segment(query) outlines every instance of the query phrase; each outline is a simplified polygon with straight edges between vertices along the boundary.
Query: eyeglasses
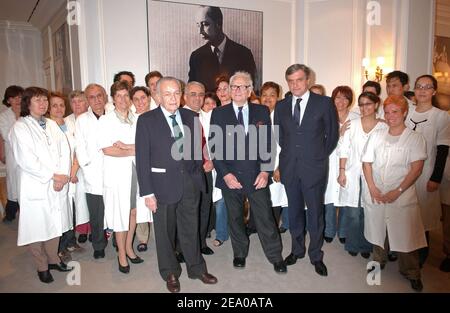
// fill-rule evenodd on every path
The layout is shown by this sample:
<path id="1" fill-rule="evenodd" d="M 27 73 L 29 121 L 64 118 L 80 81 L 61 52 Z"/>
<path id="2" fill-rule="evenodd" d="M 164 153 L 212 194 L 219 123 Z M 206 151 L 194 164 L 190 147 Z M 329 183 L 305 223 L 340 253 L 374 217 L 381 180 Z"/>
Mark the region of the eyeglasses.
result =
<path id="1" fill-rule="evenodd" d="M 188 94 L 190 95 L 188 96 L 193 97 L 199 97 L 203 98 L 205 95 L 205 93 L 200 93 L 192 92 Z"/>
<path id="2" fill-rule="evenodd" d="M 234 91 L 238 90 L 239 89 L 240 91 L 244 91 L 248 89 L 249 87 L 250 89 L 250 85 L 230 85 L 231 90 Z"/>
<path id="3" fill-rule="evenodd" d="M 362 102 L 357 105 L 362 106 L 368 106 L 373 105 L 376 103 L 372 102 Z"/>
<path id="4" fill-rule="evenodd" d="M 420 90 L 429 90 L 434 89 L 434 86 L 430 84 L 426 84 L 428 85 L 417 85 L 416 84 L 415 89 Z"/>

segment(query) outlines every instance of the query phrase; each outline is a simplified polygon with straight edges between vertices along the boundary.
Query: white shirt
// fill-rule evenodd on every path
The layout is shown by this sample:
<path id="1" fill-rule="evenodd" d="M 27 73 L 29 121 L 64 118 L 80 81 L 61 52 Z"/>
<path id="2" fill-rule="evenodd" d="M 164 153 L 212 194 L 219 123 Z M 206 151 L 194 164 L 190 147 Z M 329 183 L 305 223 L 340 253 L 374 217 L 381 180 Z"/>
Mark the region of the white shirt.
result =
<path id="1" fill-rule="evenodd" d="M 294 115 L 294 111 L 296 102 L 298 98 L 299 98 L 303 99 L 300 102 L 300 126 L 304 115 L 309 98 L 310 94 L 310 93 L 309 89 L 307 92 L 300 97 L 293 96 L 292 99 L 292 116 Z"/>
<path id="2" fill-rule="evenodd" d="M 172 126 L 173 121 L 171 117 L 170 116 L 174 114 L 168 111 L 162 106 L 161 107 L 162 111 L 171 130 L 173 136 L 175 137 L 173 129 L 173 124 Z M 175 113 L 176 116 L 175 119 L 179 126 L 184 137 L 184 129 L 180 113 L 179 114 L 179 110 L 178 109 Z"/>
<path id="3" fill-rule="evenodd" d="M 227 42 L 227 38 L 225 35 L 223 41 L 219 44 L 217 48 L 218 48 L 219 52 L 219 63 L 222 63 L 223 57 L 223 53 L 225 48 L 226 40 Z M 215 47 L 212 45 L 210 46 L 213 53 L 215 54 L 214 51 Z"/>
<path id="4" fill-rule="evenodd" d="M 248 133 L 249 117 L 249 110 L 248 103 L 246 103 L 242 106 L 242 110 L 243 118 L 245 132 Z M 238 120 L 239 108 L 240 107 L 233 102 L 232 101 L 233 109 L 234 109 L 237 120 Z"/>

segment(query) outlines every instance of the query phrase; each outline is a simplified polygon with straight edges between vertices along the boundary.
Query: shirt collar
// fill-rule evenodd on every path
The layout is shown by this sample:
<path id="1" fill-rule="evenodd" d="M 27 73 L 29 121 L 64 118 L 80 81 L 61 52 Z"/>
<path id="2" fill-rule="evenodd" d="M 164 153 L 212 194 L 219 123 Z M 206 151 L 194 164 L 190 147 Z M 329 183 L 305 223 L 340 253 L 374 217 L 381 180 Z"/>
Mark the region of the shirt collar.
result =
<path id="1" fill-rule="evenodd" d="M 134 121 L 134 117 L 131 111 L 129 110 L 128 109 L 128 113 L 126 117 L 123 117 L 119 112 L 118 114 L 117 110 L 114 110 L 114 112 L 116 116 L 119 120 L 121 123 L 125 123 L 131 125 L 132 125 Z"/>
<path id="2" fill-rule="evenodd" d="M 178 108 L 177 111 L 174 113 L 172 113 L 168 111 L 161 105 L 160 107 L 163 113 L 167 120 L 171 115 L 174 115 L 172 114 L 178 115 L 180 114 Z"/>
<path id="3" fill-rule="evenodd" d="M 224 49 L 227 39 L 227 38 L 225 35 L 223 40 L 217 47 L 222 55 L 222 52 L 223 54 Z M 210 46 L 213 53 L 214 53 L 214 48 L 216 48 L 212 45 Z"/>
<path id="4" fill-rule="evenodd" d="M 293 107 L 295 104 L 297 99 L 300 98 L 303 100 L 299 103 L 302 105 L 306 105 L 309 99 L 310 95 L 310 91 L 308 89 L 301 97 L 297 97 L 293 95 L 292 100 Z"/>
<path id="5" fill-rule="evenodd" d="M 233 107 L 236 113 L 237 111 L 238 113 L 239 108 L 238 104 L 237 106 L 233 101 L 232 103 Z M 242 106 L 243 109 L 241 110 L 246 111 L 248 110 L 248 102 L 247 102 Z"/>

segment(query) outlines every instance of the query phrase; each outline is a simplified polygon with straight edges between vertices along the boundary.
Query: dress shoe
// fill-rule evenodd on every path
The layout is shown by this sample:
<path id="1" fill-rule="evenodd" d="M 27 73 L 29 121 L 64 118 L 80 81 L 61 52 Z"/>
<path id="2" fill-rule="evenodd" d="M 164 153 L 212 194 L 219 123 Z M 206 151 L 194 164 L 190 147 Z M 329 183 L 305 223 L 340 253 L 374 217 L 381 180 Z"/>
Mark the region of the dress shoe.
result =
<path id="1" fill-rule="evenodd" d="M 439 268 L 441 270 L 439 271 L 446 272 L 450 272 L 450 257 L 445 258 L 441 263 Z"/>
<path id="2" fill-rule="evenodd" d="M 41 282 L 46 283 L 50 283 L 54 281 L 54 280 L 49 270 L 45 270 L 47 271 L 38 271 L 38 276 Z"/>
<path id="3" fill-rule="evenodd" d="M 388 260 L 392 262 L 398 261 L 397 260 L 398 258 L 396 253 L 394 252 L 389 252 L 388 255 Z"/>
<path id="4" fill-rule="evenodd" d="M 102 250 L 95 250 L 93 255 L 95 259 L 103 258 L 105 257 L 105 253 L 103 248 Z"/>
<path id="5" fill-rule="evenodd" d="M 328 243 L 330 243 L 334 240 L 333 239 L 332 237 L 328 237 L 324 236 L 324 240 Z"/>
<path id="6" fill-rule="evenodd" d="M 236 268 L 244 268 L 246 264 L 246 260 L 245 258 L 235 257 L 233 260 L 233 266 Z"/>
<path id="7" fill-rule="evenodd" d="M 349 254 L 354 257 L 358 255 L 358 253 L 356 252 L 348 251 Z"/>
<path id="8" fill-rule="evenodd" d="M 370 256 L 370 252 L 362 252 L 361 255 L 363 258 L 368 259 Z"/>
<path id="9" fill-rule="evenodd" d="M 216 277 L 206 272 L 205 272 L 197 279 L 199 279 L 205 284 L 216 284 L 218 281 Z"/>
<path id="10" fill-rule="evenodd" d="M 247 236 L 251 236 L 250 235 L 255 233 L 257 232 L 256 229 L 252 228 L 246 227 L 246 232 Z"/>
<path id="11" fill-rule="evenodd" d="M 415 280 L 411 279 L 410 280 L 411 288 L 414 290 L 419 292 L 422 291 L 423 287 L 423 285 L 420 279 Z"/>
<path id="12" fill-rule="evenodd" d="M 182 253 L 176 253 L 176 258 L 179 264 L 180 263 L 185 263 L 185 261 L 184 257 Z"/>
<path id="13" fill-rule="evenodd" d="M 341 244 L 345 244 L 346 240 L 346 238 L 339 238 L 339 240 Z"/>
<path id="14" fill-rule="evenodd" d="M 313 264 L 315 268 L 316 273 L 317 273 L 322 276 L 326 276 L 328 275 L 326 266 L 325 265 L 322 261 L 318 261 L 320 262 L 316 262 Z"/>
<path id="15" fill-rule="evenodd" d="M 119 257 L 118 259 L 118 263 L 119 271 L 125 274 L 128 274 L 130 271 L 130 267 L 128 263 L 126 266 L 122 266 L 120 263 Z"/>
<path id="16" fill-rule="evenodd" d="M 277 262 L 273 264 L 274 268 L 274 271 L 277 273 L 287 273 L 287 267 L 285 261 L 282 260 L 282 261 Z"/>
<path id="17" fill-rule="evenodd" d="M 81 243 L 85 243 L 88 239 L 88 235 L 86 234 L 80 234 L 78 238 L 78 242 Z"/>
<path id="18" fill-rule="evenodd" d="M 68 272 L 72 271 L 73 267 L 70 267 L 65 264 L 66 263 L 61 262 L 58 264 L 48 264 L 48 269 L 51 270 L 56 270 L 60 272 Z"/>
<path id="19" fill-rule="evenodd" d="M 286 257 L 284 261 L 287 266 L 289 266 L 295 264 L 297 261 L 297 259 L 301 259 L 305 256 L 298 256 L 292 253 Z"/>
<path id="20" fill-rule="evenodd" d="M 210 248 L 206 246 L 205 248 L 201 248 L 201 253 L 205 255 L 210 255 L 214 254 L 214 251 Z"/>
<path id="21" fill-rule="evenodd" d="M 166 285 L 168 290 L 173 293 L 176 293 L 180 292 L 180 284 L 178 279 L 174 274 L 170 274 L 167 279 L 166 281 Z"/>
<path id="22" fill-rule="evenodd" d="M 138 256 L 134 257 L 136 258 L 130 258 L 127 254 L 127 258 L 131 261 L 130 262 L 134 264 L 139 264 L 144 262 L 144 260 Z"/>

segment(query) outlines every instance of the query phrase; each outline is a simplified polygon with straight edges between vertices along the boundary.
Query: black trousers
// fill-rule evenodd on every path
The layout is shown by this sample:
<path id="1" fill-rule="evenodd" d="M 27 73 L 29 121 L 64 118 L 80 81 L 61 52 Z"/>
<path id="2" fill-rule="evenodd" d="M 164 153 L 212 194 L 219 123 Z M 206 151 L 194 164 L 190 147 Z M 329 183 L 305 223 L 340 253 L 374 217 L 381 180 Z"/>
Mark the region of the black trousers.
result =
<path id="1" fill-rule="evenodd" d="M 61 235 L 59 243 L 58 252 L 63 252 L 66 248 L 75 246 L 76 242 L 75 230 L 76 224 L 76 210 L 74 201 L 72 198 L 72 205 L 73 211 L 72 218 L 72 229 L 67 231 Z"/>
<path id="2" fill-rule="evenodd" d="M 19 203 L 16 201 L 12 201 L 8 199 L 5 208 L 5 218 L 10 221 L 14 220 L 19 209 Z"/>
<path id="3" fill-rule="evenodd" d="M 200 210 L 199 217 L 200 219 L 199 224 L 200 242 L 201 248 L 205 248 L 207 246 L 206 242 L 206 238 L 210 224 L 210 220 L 212 208 L 212 192 L 213 188 L 212 173 L 208 172 L 209 173 L 205 173 L 206 187 L 205 192 L 200 192 L 200 201 L 199 206 Z"/>
<path id="4" fill-rule="evenodd" d="M 227 209 L 228 215 L 228 225 L 233 251 L 234 257 L 246 258 L 248 254 L 249 244 L 249 238 L 246 233 L 244 221 L 244 210 L 243 205 L 245 195 L 248 198 L 253 216 L 255 227 L 259 236 L 263 250 L 269 262 L 274 263 L 282 261 L 282 247 L 281 238 L 272 211 L 269 188 L 267 187 L 246 195 L 230 190 L 222 190 L 223 195 Z"/>
<path id="5" fill-rule="evenodd" d="M 153 216 L 153 220 L 159 272 L 163 280 L 167 280 L 169 275 L 173 274 L 177 277 L 181 276 L 182 269 L 176 258 L 175 252 L 178 239 L 179 244 L 179 248 L 183 254 L 186 262 L 187 271 L 190 278 L 198 278 L 203 274 L 207 272 L 206 264 L 200 251 L 199 228 L 199 208 L 200 192 L 194 184 L 188 173 L 184 172 L 182 179 L 183 179 L 183 195 L 181 200 L 174 204 L 166 204 L 161 202 L 157 202 L 157 209 Z"/>
<path id="6" fill-rule="evenodd" d="M 107 242 L 104 233 L 104 205 L 103 196 L 94 194 L 86 193 L 86 197 L 90 218 L 90 222 L 92 238 L 92 243 L 93 247 L 96 251 L 105 249 Z"/>
<path id="7" fill-rule="evenodd" d="M 324 221 L 324 193 L 325 187 L 323 183 L 312 187 L 308 187 L 298 178 L 290 184 L 285 186 L 287 194 L 289 206 L 289 228 L 292 239 L 292 248 L 291 252 L 297 256 L 304 256 L 306 251 L 305 244 L 305 226 L 310 236 L 310 242 L 308 250 L 308 254 L 311 262 L 315 263 L 323 260 L 323 251 L 321 250 L 323 245 Z M 305 212 L 305 202 L 308 209 Z M 306 226 L 306 213 L 308 222 Z"/>

